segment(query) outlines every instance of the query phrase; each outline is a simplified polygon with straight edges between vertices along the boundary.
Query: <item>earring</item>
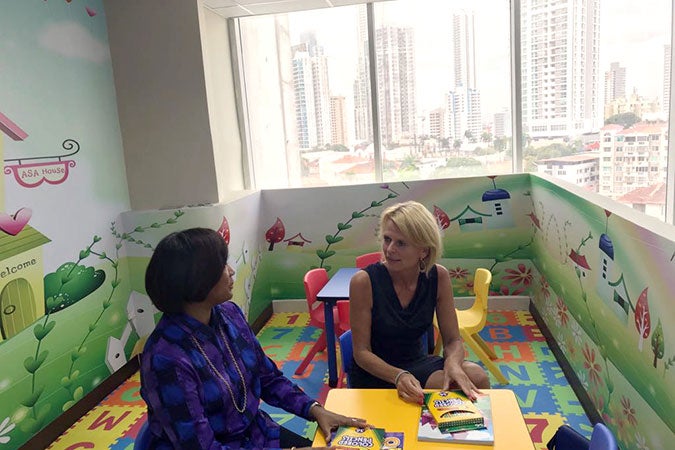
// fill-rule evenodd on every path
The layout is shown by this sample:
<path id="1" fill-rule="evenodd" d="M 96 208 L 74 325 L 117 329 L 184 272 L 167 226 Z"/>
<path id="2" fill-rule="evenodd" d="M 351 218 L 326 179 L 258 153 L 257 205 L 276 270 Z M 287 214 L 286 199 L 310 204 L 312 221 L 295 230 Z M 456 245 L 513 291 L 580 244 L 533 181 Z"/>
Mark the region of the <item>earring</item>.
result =
<path id="1" fill-rule="evenodd" d="M 419 271 L 422 272 L 426 272 L 426 263 L 424 259 L 420 259 L 419 262 Z"/>

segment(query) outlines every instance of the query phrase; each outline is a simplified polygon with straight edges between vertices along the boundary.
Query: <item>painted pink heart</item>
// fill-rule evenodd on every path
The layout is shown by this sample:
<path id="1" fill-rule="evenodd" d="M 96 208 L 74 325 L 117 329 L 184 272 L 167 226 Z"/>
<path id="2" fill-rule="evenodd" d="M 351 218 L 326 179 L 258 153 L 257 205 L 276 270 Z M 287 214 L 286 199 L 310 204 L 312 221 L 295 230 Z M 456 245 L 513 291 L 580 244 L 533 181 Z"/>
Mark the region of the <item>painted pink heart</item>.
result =
<path id="1" fill-rule="evenodd" d="M 15 236 L 23 230 L 23 229 L 28 223 L 32 215 L 32 210 L 28 208 L 20 208 L 13 216 L 6 213 L 0 213 L 0 230 L 13 236 Z"/>

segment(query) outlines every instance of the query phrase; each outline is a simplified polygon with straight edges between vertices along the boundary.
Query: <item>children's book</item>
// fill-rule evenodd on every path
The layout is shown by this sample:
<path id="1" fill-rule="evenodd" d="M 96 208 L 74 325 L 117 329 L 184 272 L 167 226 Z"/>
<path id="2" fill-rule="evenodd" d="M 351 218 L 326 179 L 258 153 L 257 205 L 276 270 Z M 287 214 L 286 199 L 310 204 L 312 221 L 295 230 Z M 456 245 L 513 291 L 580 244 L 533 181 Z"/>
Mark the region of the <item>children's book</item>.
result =
<path id="1" fill-rule="evenodd" d="M 472 401 L 460 390 L 449 390 L 447 391 L 436 391 L 424 394 L 424 403 L 434 419 L 439 429 L 443 432 L 453 432 L 484 428 L 484 417 L 482 413 Z"/>
<path id="2" fill-rule="evenodd" d="M 467 443 L 482 445 L 494 445 L 494 433 L 492 419 L 490 397 L 487 395 L 479 395 L 475 404 L 484 416 L 484 424 L 485 428 L 449 433 L 440 431 L 432 415 L 424 404 L 422 407 L 418 430 L 418 441 L 448 442 Z"/>
<path id="3" fill-rule="evenodd" d="M 332 434 L 331 445 L 339 446 L 347 449 L 370 450 L 403 450 L 404 436 L 404 432 L 387 432 L 383 429 L 379 428 L 340 427 Z"/>

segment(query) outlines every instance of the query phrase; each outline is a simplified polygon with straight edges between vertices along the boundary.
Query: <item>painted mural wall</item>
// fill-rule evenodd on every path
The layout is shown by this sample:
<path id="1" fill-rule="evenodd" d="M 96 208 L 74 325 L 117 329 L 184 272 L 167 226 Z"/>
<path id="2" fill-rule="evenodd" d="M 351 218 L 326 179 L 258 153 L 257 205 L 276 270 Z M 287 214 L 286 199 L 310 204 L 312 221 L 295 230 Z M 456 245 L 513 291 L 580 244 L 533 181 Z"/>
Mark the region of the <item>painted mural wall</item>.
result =
<path id="1" fill-rule="evenodd" d="M 536 276 L 532 299 L 602 417 L 616 434 L 622 449 L 671 449 L 675 422 L 675 339 L 673 335 L 675 318 L 675 227 L 657 223 L 653 232 L 624 217 L 638 217 L 634 211 L 619 204 L 605 209 L 546 180 L 533 176 L 532 183 L 534 213 L 538 220 L 535 238 L 534 264 L 542 276 Z"/>
<path id="2" fill-rule="evenodd" d="M 127 324 L 137 323 L 139 329 L 154 327 L 153 317 L 130 320 L 126 308 L 130 293 L 128 269 L 121 261 L 123 240 L 118 238 L 125 232 L 115 222 L 116 215 L 130 208 L 102 1 L 7 0 L 0 3 L 0 158 L 3 162 L 0 183 L 0 375 L 0 447 L 16 448 L 109 376 L 120 357 L 111 336 L 121 337 Z"/>
<path id="3" fill-rule="evenodd" d="M 376 249 L 377 218 L 384 207 L 410 198 L 424 203 L 435 216 L 444 236 L 442 262 L 451 271 L 456 295 L 470 294 L 475 267 L 488 267 L 493 273 L 492 295 L 530 295 L 598 409 L 620 439 L 622 449 L 666 449 L 672 437 L 675 413 L 673 397 L 675 266 L 675 238 L 672 226 L 653 230 L 636 225 L 619 205 L 601 208 L 597 196 L 576 194 L 535 176 L 515 175 L 324 188 L 263 191 L 228 204 L 187 206 L 179 209 L 120 213 L 129 207 L 102 1 L 6 0 L 0 6 L 0 152 L 3 162 L 0 205 L 0 447 L 17 448 L 113 373 L 138 351 L 158 318 L 144 291 L 143 273 L 155 244 L 167 233 L 197 225 L 217 229 L 230 246 L 230 263 L 237 271 L 234 298 L 253 322 L 273 299 L 303 298 L 302 277 L 310 267 L 324 267 L 332 273 L 337 267 L 353 265 L 355 255 Z"/>

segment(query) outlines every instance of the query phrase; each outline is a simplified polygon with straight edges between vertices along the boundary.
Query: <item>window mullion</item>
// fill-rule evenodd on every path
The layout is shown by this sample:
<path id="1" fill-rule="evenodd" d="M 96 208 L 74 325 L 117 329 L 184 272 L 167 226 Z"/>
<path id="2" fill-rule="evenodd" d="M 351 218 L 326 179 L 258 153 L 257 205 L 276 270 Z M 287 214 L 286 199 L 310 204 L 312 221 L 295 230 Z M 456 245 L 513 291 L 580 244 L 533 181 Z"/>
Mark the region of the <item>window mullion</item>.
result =
<path id="1" fill-rule="evenodd" d="M 521 4 L 520 0 L 511 0 L 510 5 L 511 27 L 511 99 L 512 121 L 512 173 L 519 173 L 524 171 L 523 162 L 523 128 L 522 105 L 522 89 L 521 66 L 522 61 L 521 54 L 522 47 L 521 42 Z"/>
<path id="2" fill-rule="evenodd" d="M 383 182 L 383 168 L 381 138 L 380 128 L 377 73 L 377 63 L 375 45 L 374 14 L 374 7 L 373 3 L 367 3 L 368 54 L 370 87 L 371 97 L 370 95 L 372 120 L 375 175 L 376 182 Z"/>

